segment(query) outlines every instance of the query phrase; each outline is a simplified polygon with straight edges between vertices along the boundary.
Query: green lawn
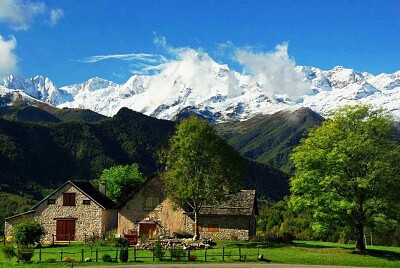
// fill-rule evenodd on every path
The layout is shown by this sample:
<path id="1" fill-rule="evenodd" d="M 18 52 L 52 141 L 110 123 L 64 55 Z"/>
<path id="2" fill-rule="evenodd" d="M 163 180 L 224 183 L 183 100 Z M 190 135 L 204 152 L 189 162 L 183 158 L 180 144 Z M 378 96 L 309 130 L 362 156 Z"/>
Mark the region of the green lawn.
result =
<path id="1" fill-rule="evenodd" d="M 323 242 L 305 241 L 296 241 L 291 245 L 269 243 L 249 242 L 219 241 L 216 247 L 207 251 L 201 250 L 191 251 L 190 255 L 196 255 L 196 262 L 204 262 L 205 256 L 208 262 L 221 262 L 223 250 L 225 257 L 225 262 L 234 262 L 239 261 L 239 246 L 241 255 L 245 255 L 245 261 L 256 261 L 256 257 L 258 253 L 263 254 L 266 259 L 271 260 L 271 263 L 310 264 L 359 266 L 366 267 L 400 267 L 400 248 L 396 247 L 379 247 L 377 246 L 369 247 L 367 253 L 360 253 L 354 250 L 354 245 L 347 245 Z M 74 245 L 59 247 L 42 247 L 41 252 L 42 262 L 52 258 L 58 261 L 56 264 L 46 263 L 38 263 L 39 259 L 39 249 L 35 250 L 35 254 L 33 258 L 34 264 L 17 264 L 15 258 L 8 262 L 1 252 L 0 257 L 0 266 L 25 267 L 53 267 L 60 266 L 61 250 L 62 256 L 72 258 L 81 265 L 93 265 L 96 263 L 80 263 L 83 249 L 84 258 L 91 257 L 94 261 L 96 257 L 95 249 L 98 249 L 98 264 L 103 265 L 114 265 L 117 263 L 104 263 L 101 259 L 103 255 L 107 253 L 114 259 L 116 255 L 116 251 L 115 247 L 109 246 L 101 246 L 94 248 L 92 252 L 89 247 L 82 244 L 74 244 Z M 153 263 L 152 252 L 149 250 L 140 251 L 136 251 L 137 263 Z M 129 255 L 129 264 L 134 264 L 134 253 L 132 248 L 130 248 Z M 165 262 L 170 262 L 170 252 L 165 252 Z M 66 266 L 70 266 L 70 263 L 61 263 Z M 185 262 L 187 259 L 187 251 L 185 251 Z M 160 262 L 155 259 L 156 264 Z"/>

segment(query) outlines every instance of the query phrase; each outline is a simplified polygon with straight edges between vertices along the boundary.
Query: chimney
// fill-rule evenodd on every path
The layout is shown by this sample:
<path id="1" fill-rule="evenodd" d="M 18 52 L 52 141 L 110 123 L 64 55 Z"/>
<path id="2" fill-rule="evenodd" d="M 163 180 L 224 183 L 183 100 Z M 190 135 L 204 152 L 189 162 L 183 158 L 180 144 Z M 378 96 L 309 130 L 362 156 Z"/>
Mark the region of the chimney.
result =
<path id="1" fill-rule="evenodd" d="M 106 195 L 106 186 L 105 182 L 100 182 L 99 185 L 99 190 L 102 194 Z"/>

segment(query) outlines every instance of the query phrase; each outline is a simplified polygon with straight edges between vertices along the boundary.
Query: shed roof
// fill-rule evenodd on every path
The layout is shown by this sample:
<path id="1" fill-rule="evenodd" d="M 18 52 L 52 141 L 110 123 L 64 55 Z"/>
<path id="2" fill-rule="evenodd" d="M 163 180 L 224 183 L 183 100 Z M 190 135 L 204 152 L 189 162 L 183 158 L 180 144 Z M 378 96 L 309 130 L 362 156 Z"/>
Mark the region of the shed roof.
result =
<path id="1" fill-rule="evenodd" d="M 28 215 L 35 212 L 35 210 L 30 210 L 28 211 L 14 215 L 11 216 L 4 219 L 5 221 L 15 218 L 21 217 L 27 215 Z"/>
<path id="2" fill-rule="evenodd" d="M 258 208 L 256 196 L 256 190 L 241 190 L 239 193 L 232 194 L 227 195 L 227 199 L 224 203 L 211 206 L 203 206 L 200 211 L 200 215 L 212 215 L 245 216 L 249 216 L 254 214 L 258 215 Z"/>

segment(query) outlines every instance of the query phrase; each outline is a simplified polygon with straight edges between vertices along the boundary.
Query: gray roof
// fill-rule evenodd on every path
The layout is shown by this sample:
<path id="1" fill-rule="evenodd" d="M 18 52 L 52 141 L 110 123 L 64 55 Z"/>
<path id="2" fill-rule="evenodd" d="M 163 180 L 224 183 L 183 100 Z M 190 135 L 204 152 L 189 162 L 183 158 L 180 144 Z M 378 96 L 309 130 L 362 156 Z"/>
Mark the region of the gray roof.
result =
<path id="1" fill-rule="evenodd" d="M 4 219 L 6 221 L 14 218 L 21 217 L 25 215 L 27 215 L 35 212 L 35 210 L 31 210 L 21 213 L 8 217 Z"/>
<path id="2" fill-rule="evenodd" d="M 256 190 L 241 190 L 240 192 L 233 194 L 227 195 L 227 200 L 223 203 L 218 205 L 210 206 L 203 206 L 200 211 L 200 215 L 217 215 L 240 216 L 249 216 L 254 214 L 258 216 L 258 208 L 256 196 Z"/>
<path id="3" fill-rule="evenodd" d="M 86 195 L 97 204 L 104 209 L 111 209 L 116 208 L 116 205 L 114 201 L 113 201 L 102 193 L 88 181 L 74 180 L 69 180 L 59 187 L 46 197 L 35 205 L 32 209 L 36 209 L 39 205 L 40 204 L 49 198 L 67 184 L 71 184 Z"/>

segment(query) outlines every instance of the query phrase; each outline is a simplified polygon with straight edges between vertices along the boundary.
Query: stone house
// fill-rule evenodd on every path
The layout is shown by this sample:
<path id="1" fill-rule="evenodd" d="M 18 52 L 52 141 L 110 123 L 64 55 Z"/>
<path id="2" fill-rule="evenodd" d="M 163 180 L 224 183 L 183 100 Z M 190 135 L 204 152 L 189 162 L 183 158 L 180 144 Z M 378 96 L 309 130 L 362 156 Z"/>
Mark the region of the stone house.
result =
<path id="1" fill-rule="evenodd" d="M 185 232 L 194 233 L 194 217 L 193 213 L 177 206 L 171 200 L 167 198 L 161 180 L 158 176 L 148 178 L 135 192 L 133 192 L 125 203 L 119 207 L 118 216 L 118 234 L 122 235 L 132 233 L 151 238 L 156 238 L 157 236 L 170 237 L 179 232 Z M 205 206 L 200 210 L 199 217 L 199 225 L 200 237 L 210 239 L 231 239 L 248 240 L 256 235 L 256 217 L 258 214 L 258 208 L 255 190 L 243 190 L 235 194 L 231 194 L 227 195 L 227 201 L 222 204 L 214 206 Z"/>
<path id="2" fill-rule="evenodd" d="M 84 241 L 87 236 L 102 236 L 109 230 L 117 227 L 117 215 L 118 211 L 114 202 L 97 189 L 88 181 L 78 181 L 72 180 L 66 182 L 34 206 L 31 210 L 24 213 L 12 216 L 5 219 L 5 236 L 11 235 L 13 226 L 20 220 L 28 217 L 36 219 L 44 226 L 46 233 L 43 242 L 47 243 L 61 241 Z"/>

